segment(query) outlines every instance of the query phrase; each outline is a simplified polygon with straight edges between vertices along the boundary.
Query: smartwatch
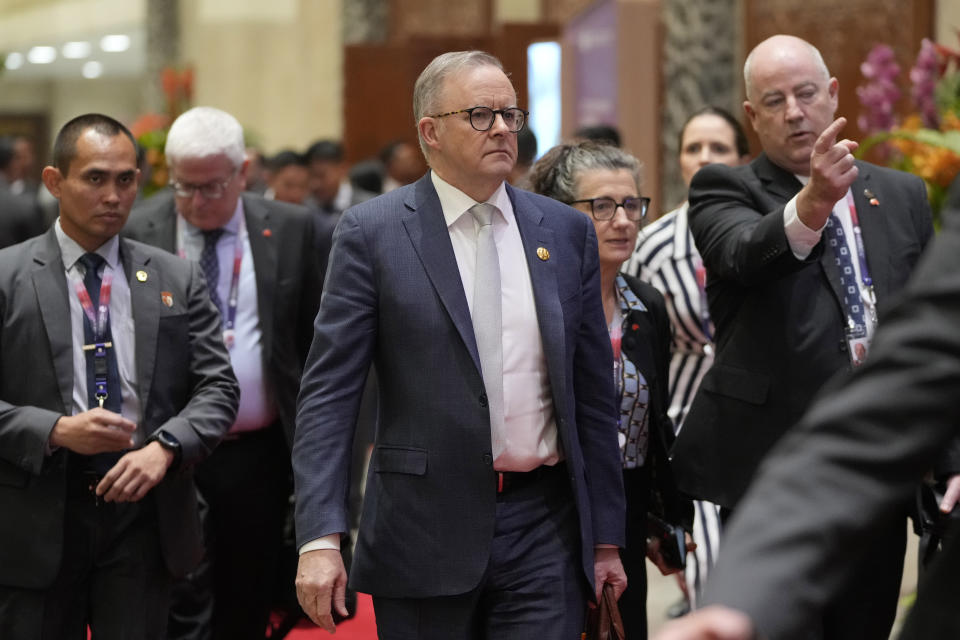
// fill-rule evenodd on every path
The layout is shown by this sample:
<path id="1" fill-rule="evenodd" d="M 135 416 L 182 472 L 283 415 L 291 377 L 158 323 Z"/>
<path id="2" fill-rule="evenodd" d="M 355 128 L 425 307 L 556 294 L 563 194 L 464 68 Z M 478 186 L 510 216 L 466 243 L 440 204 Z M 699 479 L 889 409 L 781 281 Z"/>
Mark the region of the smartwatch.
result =
<path id="1" fill-rule="evenodd" d="M 176 438 L 165 431 L 161 430 L 154 433 L 147 439 L 146 443 L 157 442 L 160 446 L 174 454 L 174 458 L 170 468 L 175 468 L 179 466 L 181 458 L 182 452 L 180 443 Z"/>

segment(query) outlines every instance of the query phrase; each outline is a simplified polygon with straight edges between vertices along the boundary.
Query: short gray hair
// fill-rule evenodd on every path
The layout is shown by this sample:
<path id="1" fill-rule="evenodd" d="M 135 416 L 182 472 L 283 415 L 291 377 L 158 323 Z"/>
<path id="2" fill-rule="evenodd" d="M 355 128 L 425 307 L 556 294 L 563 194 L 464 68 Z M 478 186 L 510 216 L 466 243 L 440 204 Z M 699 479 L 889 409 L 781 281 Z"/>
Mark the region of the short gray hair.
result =
<path id="1" fill-rule="evenodd" d="M 437 100 L 442 90 L 444 81 L 451 75 L 466 69 L 487 66 L 491 66 L 503 70 L 502 63 L 494 56 L 482 50 L 448 52 L 435 57 L 420 74 L 414 86 L 413 101 L 414 120 L 417 127 L 420 146 L 425 156 L 428 154 L 428 148 L 419 132 L 418 124 L 420 119 L 436 111 Z"/>
<path id="2" fill-rule="evenodd" d="M 588 141 L 576 143 L 567 143 L 556 146 L 543 155 L 533 167 L 528 177 L 530 190 L 568 204 L 579 199 L 578 181 L 582 173 L 593 170 L 628 170 L 633 178 L 639 195 L 642 184 L 640 162 L 631 154 L 613 145 Z"/>
<path id="3" fill-rule="evenodd" d="M 819 67 L 822 72 L 825 79 L 830 79 L 830 73 L 820 52 L 814 45 L 800 38 L 793 36 L 781 34 L 768 38 L 754 47 L 748 55 L 744 63 L 743 71 L 745 86 L 745 93 L 748 100 L 750 100 L 752 91 L 751 80 L 751 70 L 757 50 L 769 41 L 776 38 L 787 38 L 801 43 L 807 47 L 815 65 Z"/>
<path id="4" fill-rule="evenodd" d="M 225 155 L 238 170 L 246 159 L 243 131 L 242 127 L 235 117 L 224 111 L 211 107 L 195 107 L 181 114 L 173 123 L 168 133 L 165 148 L 165 153 L 168 165 L 186 158 L 203 158 L 218 155 Z"/>

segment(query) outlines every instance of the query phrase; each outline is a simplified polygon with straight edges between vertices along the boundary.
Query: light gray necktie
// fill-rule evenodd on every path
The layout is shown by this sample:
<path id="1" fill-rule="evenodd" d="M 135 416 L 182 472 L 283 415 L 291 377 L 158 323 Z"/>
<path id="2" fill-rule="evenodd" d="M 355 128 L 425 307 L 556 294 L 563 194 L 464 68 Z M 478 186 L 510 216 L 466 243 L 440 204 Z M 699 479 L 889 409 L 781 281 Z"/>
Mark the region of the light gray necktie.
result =
<path id="1" fill-rule="evenodd" d="M 501 289 L 499 261 L 493 230 L 493 216 L 498 209 L 486 202 L 472 206 L 469 211 L 479 225 L 477 236 L 477 246 L 472 317 L 473 326 L 477 344 L 491 421 L 491 431 L 493 455 L 495 460 L 504 450 L 503 383 Z"/>

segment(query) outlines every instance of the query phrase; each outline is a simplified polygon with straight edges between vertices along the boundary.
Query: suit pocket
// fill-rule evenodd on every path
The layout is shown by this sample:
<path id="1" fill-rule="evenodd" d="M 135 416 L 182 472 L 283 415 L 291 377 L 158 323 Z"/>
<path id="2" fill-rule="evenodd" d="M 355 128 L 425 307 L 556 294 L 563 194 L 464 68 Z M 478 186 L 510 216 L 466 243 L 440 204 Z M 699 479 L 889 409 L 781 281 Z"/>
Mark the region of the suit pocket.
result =
<path id="1" fill-rule="evenodd" d="M 769 376 L 726 365 L 714 364 L 703 379 L 702 388 L 708 391 L 753 404 L 760 405 L 766 402 L 769 389 Z"/>
<path id="2" fill-rule="evenodd" d="M 405 447 L 385 446 L 377 446 L 374 458 L 374 470 L 378 473 L 401 473 L 421 476 L 426 475 L 428 454 L 425 449 Z"/>
<path id="3" fill-rule="evenodd" d="M 0 486 L 7 486 L 17 488 L 25 488 L 30 480 L 30 473 L 11 464 L 5 461 L 0 461 Z"/>

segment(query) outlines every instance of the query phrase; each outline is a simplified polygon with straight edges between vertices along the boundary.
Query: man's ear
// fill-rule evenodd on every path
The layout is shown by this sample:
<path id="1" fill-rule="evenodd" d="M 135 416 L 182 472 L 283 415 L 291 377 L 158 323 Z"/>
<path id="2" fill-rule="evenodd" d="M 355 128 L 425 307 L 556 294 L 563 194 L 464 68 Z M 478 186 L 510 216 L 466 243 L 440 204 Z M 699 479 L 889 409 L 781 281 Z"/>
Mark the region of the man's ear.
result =
<path id="1" fill-rule="evenodd" d="M 751 103 L 748 99 L 743 102 L 743 107 L 746 114 L 754 130 L 756 130 L 756 118 L 757 114 L 753 108 Z"/>
<path id="2" fill-rule="evenodd" d="M 46 166 L 41 173 L 41 178 L 45 186 L 52 196 L 59 200 L 60 198 L 60 185 L 64 178 L 60 170 L 52 166 Z"/>
<path id="3" fill-rule="evenodd" d="M 242 181 L 242 185 L 241 190 L 246 190 L 248 177 L 248 173 L 250 162 L 249 157 L 246 157 L 238 171 L 238 178 Z"/>
<path id="4" fill-rule="evenodd" d="M 439 150 L 440 144 L 438 134 L 438 125 L 435 118 L 428 117 L 422 117 L 418 123 L 418 129 L 421 137 L 429 149 Z"/>

